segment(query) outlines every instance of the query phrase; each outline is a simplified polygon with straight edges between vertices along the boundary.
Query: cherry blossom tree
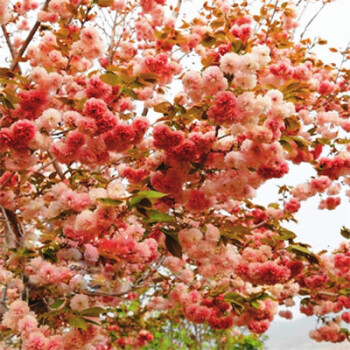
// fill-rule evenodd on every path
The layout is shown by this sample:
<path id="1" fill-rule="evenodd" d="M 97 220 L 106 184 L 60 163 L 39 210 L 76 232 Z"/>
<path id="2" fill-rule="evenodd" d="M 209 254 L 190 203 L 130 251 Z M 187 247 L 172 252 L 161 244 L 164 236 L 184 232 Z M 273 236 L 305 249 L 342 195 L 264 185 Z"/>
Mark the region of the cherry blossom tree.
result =
<path id="1" fill-rule="evenodd" d="M 187 345 L 200 350 L 205 342 L 221 349 L 240 337 L 239 328 L 245 327 L 258 336 L 266 332 L 277 313 L 286 318 L 292 318 L 290 309 L 301 295 L 300 311 L 308 316 L 316 315 L 323 324 L 309 334 L 316 341 L 343 342 L 349 338 L 349 331 L 344 324 L 350 322 L 350 247 L 346 241 L 334 252 L 314 252 L 310 246 L 299 242 L 296 234 L 285 228 L 286 223 L 294 220 L 302 202 L 313 196 L 320 196 L 319 210 L 335 210 L 340 203 L 342 190 L 350 197 L 350 164 L 349 73 L 344 64 L 349 56 L 349 47 L 339 52 L 342 57 L 341 65 L 323 63 L 312 51 L 326 42 L 305 37 L 312 20 L 300 31 L 297 20 L 310 1 L 244 1 L 212 0 L 204 2 L 198 12 L 186 15 L 181 12 L 182 0 L 46 0 L 44 4 L 33 0 L 0 0 L 0 21 L 3 37 L 0 77 L 0 198 L 1 220 L 0 281 L 1 349 L 46 350 L 84 349 L 88 350 L 160 348 L 162 334 L 174 334 L 186 344 L 184 329 L 192 336 Z M 314 168 L 314 176 L 293 188 L 282 185 L 279 195 L 266 207 L 254 202 L 255 191 L 265 183 L 283 176 L 303 162 Z M 331 1 L 316 1 L 321 10 Z M 350 239 L 350 230 L 344 227 L 341 234 Z"/>

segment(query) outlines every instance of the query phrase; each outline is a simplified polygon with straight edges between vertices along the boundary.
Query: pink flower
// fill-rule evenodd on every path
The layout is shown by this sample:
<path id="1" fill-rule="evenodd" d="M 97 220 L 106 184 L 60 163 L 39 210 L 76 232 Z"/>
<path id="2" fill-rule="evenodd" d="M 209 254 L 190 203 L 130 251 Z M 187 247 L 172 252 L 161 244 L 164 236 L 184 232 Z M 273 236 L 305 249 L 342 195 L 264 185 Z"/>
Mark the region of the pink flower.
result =
<path id="1" fill-rule="evenodd" d="M 342 320 L 347 323 L 350 323 L 350 312 L 343 312 L 341 318 L 342 316 Z"/>
<path id="2" fill-rule="evenodd" d="M 97 249 L 97 248 L 90 244 L 85 244 L 85 248 L 84 257 L 85 261 L 86 261 L 90 264 L 94 264 L 98 261 L 99 257 L 99 253 Z"/>
<path id="3" fill-rule="evenodd" d="M 228 87 L 228 83 L 226 79 L 225 79 L 222 71 L 216 66 L 211 66 L 207 68 L 206 68 L 204 72 L 203 73 L 203 90 L 204 90 L 206 94 L 211 96 L 216 95 L 219 91 L 223 91 L 224 90 Z"/>
<path id="4" fill-rule="evenodd" d="M 6 24 L 10 17 L 10 10 L 9 1 L 7 0 L 0 0 L 0 23 L 1 25 Z"/>
<path id="5" fill-rule="evenodd" d="M 45 346 L 44 350 L 64 350 L 64 342 L 62 336 L 58 335 L 50 337 Z"/>
<path id="6" fill-rule="evenodd" d="M 48 100 L 45 92 L 38 90 L 32 90 L 30 91 L 20 91 L 18 94 L 21 99 L 20 106 L 21 110 L 20 110 L 19 114 L 23 113 L 22 118 L 24 117 L 28 119 L 35 119 L 39 116 L 41 111 L 46 104 Z"/>
<path id="7" fill-rule="evenodd" d="M 29 307 L 27 303 L 21 300 L 17 300 L 10 304 L 9 309 L 4 315 L 2 320 L 2 324 L 7 327 L 12 329 L 16 329 L 18 321 L 24 317 L 24 316 L 28 315 L 30 311 Z"/>
<path id="8" fill-rule="evenodd" d="M 13 131 L 7 128 L 2 128 L 0 131 L 0 151 L 5 151 L 13 145 L 14 141 L 14 137 L 12 132 Z"/>
<path id="9" fill-rule="evenodd" d="M 279 312 L 279 316 L 289 320 L 293 318 L 293 315 L 291 311 L 287 310 L 282 310 Z"/>
<path id="10" fill-rule="evenodd" d="M 238 116 L 237 115 L 238 111 L 237 104 L 237 100 L 235 96 L 230 91 L 224 91 L 226 92 L 221 92 L 217 94 L 214 100 L 214 104 L 209 108 L 208 113 L 209 118 L 213 118 L 217 124 L 223 124 L 236 121 Z"/>
<path id="11" fill-rule="evenodd" d="M 253 332 L 259 334 L 265 333 L 268 330 L 270 323 L 268 320 L 263 320 L 261 321 L 254 321 L 249 324 L 248 323 L 248 328 Z"/>
<path id="12" fill-rule="evenodd" d="M 176 257 L 172 256 L 169 256 L 164 260 L 163 265 L 164 266 L 170 270 L 175 273 L 177 273 L 181 271 L 184 265 L 184 262 L 180 259 Z"/>
<path id="13" fill-rule="evenodd" d="M 210 202 L 207 198 L 204 193 L 198 190 L 191 190 L 190 193 L 187 205 L 190 210 L 195 211 L 203 211 L 209 208 L 210 204 Z"/>
<path id="14" fill-rule="evenodd" d="M 241 56 L 240 56 L 235 53 L 229 52 L 231 53 L 226 53 L 220 60 L 220 67 L 222 71 L 226 74 L 236 74 L 240 69 L 241 60 Z"/>
<path id="15" fill-rule="evenodd" d="M 85 104 L 83 112 L 88 116 L 93 118 L 97 120 L 101 118 L 107 111 L 107 106 L 105 102 L 103 100 L 95 98 L 90 98 Z"/>
<path id="16" fill-rule="evenodd" d="M 26 147 L 31 140 L 33 140 L 36 132 L 36 128 L 34 123 L 28 120 L 20 120 L 13 124 L 11 128 L 12 129 L 13 137 L 13 147 L 18 148 Z"/>
<path id="17" fill-rule="evenodd" d="M 38 326 L 38 322 L 34 316 L 30 315 L 26 315 L 18 321 L 18 331 L 22 333 L 30 333 L 34 331 L 37 327 Z"/>
<path id="18" fill-rule="evenodd" d="M 44 334 L 38 331 L 37 332 L 33 332 L 29 334 L 28 338 L 26 339 L 24 343 L 23 350 L 44 350 L 47 342 L 47 339 Z"/>
<path id="19" fill-rule="evenodd" d="M 184 139 L 182 132 L 176 131 L 172 131 L 167 125 L 163 124 L 159 124 L 154 127 L 153 133 L 154 143 L 154 147 L 165 149 L 170 149 L 175 147 L 179 145 Z"/>
<path id="20" fill-rule="evenodd" d="M 86 136 L 79 131 L 75 130 L 68 133 L 66 141 L 68 148 L 71 151 L 76 151 L 85 144 Z"/>
<path id="21" fill-rule="evenodd" d="M 341 198 L 339 197 L 329 197 L 326 199 L 321 201 L 319 205 L 319 209 L 323 209 L 334 210 L 341 202 Z"/>
<path id="22" fill-rule="evenodd" d="M 314 179 L 310 182 L 311 188 L 315 189 L 318 192 L 323 192 L 331 185 L 332 181 L 326 176 L 321 176 L 315 179 Z"/>
<path id="23" fill-rule="evenodd" d="M 88 308 L 89 306 L 89 298 L 85 295 L 81 294 L 77 294 L 75 295 L 74 295 L 70 302 L 70 307 L 75 311 L 81 311 Z"/>
<path id="24" fill-rule="evenodd" d="M 292 197 L 289 201 L 285 203 L 284 208 L 284 210 L 288 212 L 293 213 L 297 212 L 300 208 L 300 202 L 298 198 Z"/>
<path id="25" fill-rule="evenodd" d="M 58 282 L 59 280 L 59 272 L 58 267 L 54 265 L 47 262 L 44 262 L 38 271 L 39 281 L 42 284 L 54 284 Z"/>

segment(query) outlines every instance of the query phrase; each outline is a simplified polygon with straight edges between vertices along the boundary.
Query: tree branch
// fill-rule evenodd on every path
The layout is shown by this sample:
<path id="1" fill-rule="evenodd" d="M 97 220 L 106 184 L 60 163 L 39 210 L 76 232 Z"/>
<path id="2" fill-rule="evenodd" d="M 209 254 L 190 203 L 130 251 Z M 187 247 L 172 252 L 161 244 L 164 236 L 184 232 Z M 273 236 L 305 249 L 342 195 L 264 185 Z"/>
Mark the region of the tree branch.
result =
<path id="1" fill-rule="evenodd" d="M 271 24 L 277 10 L 277 8 L 279 0 L 276 0 L 276 1 L 273 12 L 271 18 L 268 22 L 268 26 L 265 38 L 265 44 L 267 41 L 270 29 Z"/>
<path id="2" fill-rule="evenodd" d="M 65 177 L 57 161 L 50 151 L 48 151 L 48 154 L 55 169 L 57 173 L 63 182 L 64 179 L 65 181 Z"/>
<path id="3" fill-rule="evenodd" d="M 114 45 L 114 39 L 116 34 L 116 30 L 118 15 L 118 11 L 116 11 L 115 16 L 113 22 L 112 28 L 111 39 L 109 47 L 107 53 L 108 51 L 108 61 L 110 64 L 112 63 L 114 50 L 113 51 Z"/>
<path id="4" fill-rule="evenodd" d="M 316 13 L 310 20 L 305 27 L 303 32 L 302 33 L 300 37 L 300 39 L 301 41 L 303 37 L 306 32 L 306 31 L 308 28 L 317 17 L 319 14 L 323 9 L 326 5 L 328 3 L 323 3 L 321 7 Z"/>
<path id="5" fill-rule="evenodd" d="M 17 172 L 13 171 L 11 174 L 6 180 L 0 187 L 0 190 L 2 190 L 9 182 L 15 174 Z"/>
<path id="6" fill-rule="evenodd" d="M 5 24 L 1 25 L 2 30 L 5 38 L 6 40 L 7 45 L 11 54 L 13 60 L 15 60 L 15 54 L 14 49 L 10 40 L 9 33 L 8 33 L 5 25 L 3 25 Z"/>
<path id="7" fill-rule="evenodd" d="M 19 63 L 19 59 L 22 57 L 28 46 L 32 40 L 37 31 L 40 26 L 41 22 L 40 21 L 36 21 L 36 22 L 31 30 L 22 46 L 14 60 L 10 68 L 12 71 L 16 69 Z M 42 11 L 45 11 L 47 8 L 50 0 L 46 0 L 44 5 L 42 9 Z"/>
<path id="8" fill-rule="evenodd" d="M 180 13 L 180 10 L 182 3 L 183 0 L 178 0 L 177 4 L 173 11 L 172 16 L 176 18 L 177 19 Z"/>
<path id="9" fill-rule="evenodd" d="M 347 59 L 346 56 L 347 58 L 348 51 L 350 47 L 350 41 L 349 41 L 344 51 L 343 50 L 342 60 L 338 68 L 337 76 L 336 77 L 335 81 L 336 83 L 340 75 L 340 73 L 344 63 L 348 60 Z"/>
<path id="10" fill-rule="evenodd" d="M 4 218 L 7 230 L 7 233 L 5 233 L 5 236 L 7 248 L 16 248 L 21 237 L 21 235 L 18 229 L 17 224 L 17 219 L 15 214 L 9 210 L 6 209 L 1 206 L 0 205 L 0 209 Z"/>

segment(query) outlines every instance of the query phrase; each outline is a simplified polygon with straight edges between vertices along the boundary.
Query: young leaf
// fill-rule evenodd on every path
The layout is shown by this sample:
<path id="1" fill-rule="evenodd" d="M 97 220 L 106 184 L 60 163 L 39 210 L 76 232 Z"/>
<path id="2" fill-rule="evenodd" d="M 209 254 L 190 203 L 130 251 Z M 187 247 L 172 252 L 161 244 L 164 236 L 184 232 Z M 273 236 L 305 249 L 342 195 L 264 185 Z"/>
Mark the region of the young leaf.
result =
<path id="1" fill-rule="evenodd" d="M 110 198 L 99 198 L 96 200 L 107 206 L 117 206 L 121 204 L 122 203 L 123 203 L 122 201 Z"/>
<path id="2" fill-rule="evenodd" d="M 165 243 L 167 249 L 172 255 L 181 259 L 182 257 L 182 248 L 178 241 L 172 237 L 168 235 L 166 235 Z"/>
<path id="3" fill-rule="evenodd" d="M 111 73 L 107 73 L 100 76 L 100 80 L 101 80 L 105 83 L 111 86 L 116 86 L 122 84 L 122 80 L 121 77 L 115 74 Z"/>
<path id="4" fill-rule="evenodd" d="M 82 330 L 87 330 L 88 326 L 88 324 L 86 320 L 79 316 L 75 316 L 75 317 L 69 319 L 68 321 L 69 325 L 75 328 L 84 329 Z"/>
<path id="5" fill-rule="evenodd" d="M 149 218 L 147 221 L 147 223 L 166 222 L 170 222 L 174 220 L 173 216 L 163 213 L 159 211 L 153 210 L 151 210 L 147 213 L 149 214 Z"/>
<path id="6" fill-rule="evenodd" d="M 95 317 L 100 315 L 106 313 L 106 310 L 102 308 L 98 307 L 92 307 L 87 309 L 86 309 L 80 312 L 81 317 L 82 316 Z"/>
<path id="7" fill-rule="evenodd" d="M 64 303 L 64 299 L 57 299 L 54 303 L 50 305 L 51 308 L 56 309 L 60 308 L 63 304 Z"/>
<path id="8" fill-rule="evenodd" d="M 344 226 L 343 226 L 341 230 L 341 234 L 344 238 L 349 239 L 350 239 L 350 229 L 349 229 Z"/>

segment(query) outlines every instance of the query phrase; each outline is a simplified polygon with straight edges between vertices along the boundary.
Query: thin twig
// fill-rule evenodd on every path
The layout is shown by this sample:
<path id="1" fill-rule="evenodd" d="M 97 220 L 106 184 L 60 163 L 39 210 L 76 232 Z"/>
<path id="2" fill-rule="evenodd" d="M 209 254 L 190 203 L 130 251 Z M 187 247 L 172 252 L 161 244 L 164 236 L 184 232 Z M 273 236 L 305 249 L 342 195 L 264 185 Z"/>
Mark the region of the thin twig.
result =
<path id="1" fill-rule="evenodd" d="M 50 151 L 48 151 L 48 154 L 57 173 L 63 182 L 65 179 L 65 177 L 57 161 Z"/>
<path id="2" fill-rule="evenodd" d="M 32 40 L 37 31 L 40 26 L 41 22 L 40 21 L 36 21 L 28 36 L 22 46 L 12 63 L 11 68 L 10 68 L 12 71 L 16 69 L 19 63 L 19 59 L 22 57 L 28 46 Z M 45 11 L 47 8 L 50 0 L 46 0 L 44 5 L 42 9 L 42 11 Z"/>
<path id="3" fill-rule="evenodd" d="M 128 294 L 134 291 L 135 290 L 144 288 L 144 286 L 138 286 L 140 287 L 135 287 L 129 290 L 124 292 L 118 293 L 110 292 L 112 293 L 106 292 L 98 291 L 94 291 L 88 292 L 90 291 L 84 291 L 84 294 L 97 297 L 99 296 L 104 297 L 120 297 Z"/>
<path id="4" fill-rule="evenodd" d="M 348 52 L 348 51 L 350 47 L 350 41 L 349 41 L 344 51 L 342 52 L 344 52 L 342 58 L 342 60 L 338 68 L 337 76 L 336 77 L 335 82 L 337 82 L 338 78 L 339 78 L 341 69 L 342 69 L 343 65 L 347 60 L 347 57 L 346 59 Z"/>
<path id="5" fill-rule="evenodd" d="M 113 21 L 111 37 L 110 43 L 107 53 L 108 51 L 108 60 L 110 64 L 112 63 L 113 55 L 113 51 L 115 35 L 116 35 L 116 30 L 118 15 L 118 11 L 116 11 L 115 16 Z"/>
<path id="6" fill-rule="evenodd" d="M 0 315 L 4 314 L 7 310 L 7 307 L 5 302 L 7 293 L 8 285 L 6 284 L 3 288 L 1 293 L 0 306 Z"/>
<path id="7" fill-rule="evenodd" d="M 321 7 L 316 13 L 310 20 L 305 27 L 303 32 L 302 33 L 300 37 L 300 39 L 301 41 L 303 37 L 306 32 L 306 31 L 308 28 L 317 17 L 326 5 L 328 3 L 323 3 Z"/>
<path id="8" fill-rule="evenodd" d="M 13 171 L 6 181 L 0 186 L 0 190 L 2 190 L 9 182 L 12 178 L 16 172 L 14 171 Z"/>
<path id="9" fill-rule="evenodd" d="M 17 244 L 16 243 L 16 238 L 15 240 L 16 235 L 11 224 L 6 211 L 1 205 L 0 208 L 0 209 L 4 218 L 7 229 L 8 234 L 5 234 L 6 244 L 8 248 L 15 248 Z"/>
<path id="10" fill-rule="evenodd" d="M 44 164 L 39 168 L 35 171 L 37 172 L 41 172 L 39 171 L 43 170 L 52 164 L 56 161 L 56 158 L 52 158 L 54 159 L 51 159 L 48 163 Z"/>
<path id="11" fill-rule="evenodd" d="M 176 18 L 177 19 L 180 13 L 180 10 L 182 3 L 183 0 L 178 0 L 177 4 L 173 11 L 172 16 Z"/>
<path id="12" fill-rule="evenodd" d="M 2 30 L 5 38 L 6 40 L 7 45 L 11 54 L 13 60 L 15 60 L 15 53 L 14 49 L 10 40 L 9 34 L 7 30 L 5 25 L 3 25 L 5 24 L 1 25 Z"/>
<path id="13" fill-rule="evenodd" d="M 269 33 L 271 25 L 272 25 L 272 21 L 274 17 L 277 10 L 277 8 L 279 0 L 276 0 L 276 1 L 272 15 L 270 21 L 269 19 L 268 27 L 265 38 L 265 44 L 268 38 Z"/>

